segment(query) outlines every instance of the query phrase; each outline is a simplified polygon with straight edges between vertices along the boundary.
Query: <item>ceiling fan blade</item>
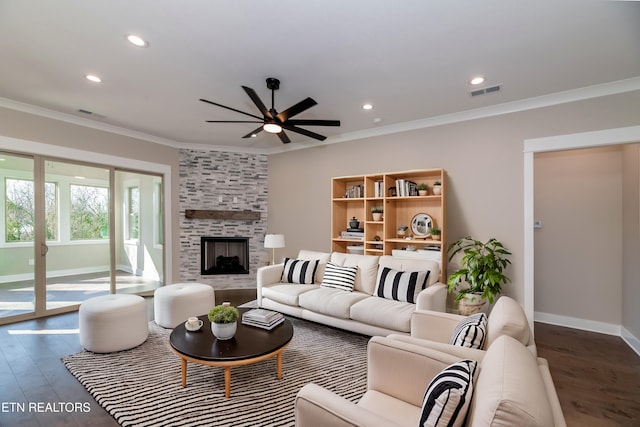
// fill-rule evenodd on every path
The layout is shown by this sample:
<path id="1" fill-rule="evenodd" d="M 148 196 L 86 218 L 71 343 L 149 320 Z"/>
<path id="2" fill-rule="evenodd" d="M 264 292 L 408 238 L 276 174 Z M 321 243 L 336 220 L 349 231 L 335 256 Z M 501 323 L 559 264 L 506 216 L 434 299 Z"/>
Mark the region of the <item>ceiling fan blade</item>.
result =
<path id="1" fill-rule="evenodd" d="M 242 86 L 242 87 L 263 115 L 265 117 L 271 119 L 273 118 L 271 114 L 253 89 L 250 88 L 245 86 Z"/>
<path id="2" fill-rule="evenodd" d="M 340 126 L 340 120 L 322 120 L 306 119 L 308 120 L 302 119 L 293 119 L 291 120 L 287 120 L 286 124 L 296 126 L 300 125 L 305 126 Z"/>
<path id="3" fill-rule="evenodd" d="M 248 113 L 241 111 L 231 107 L 226 106 L 204 99 L 198 99 L 201 101 L 207 103 L 226 109 L 242 114 L 261 120 L 263 120 L 263 117 L 261 117 Z"/>
<path id="4" fill-rule="evenodd" d="M 282 122 L 286 121 L 290 118 L 318 104 L 316 101 L 309 97 L 298 103 L 284 111 L 276 115 L 276 118 Z"/>
<path id="5" fill-rule="evenodd" d="M 289 143 L 291 142 L 289 138 L 285 133 L 286 132 L 282 131 L 277 134 L 281 141 L 285 144 Z"/>
<path id="6" fill-rule="evenodd" d="M 299 128 L 292 126 L 287 125 L 289 124 L 283 124 L 282 127 L 290 131 L 298 133 L 318 140 L 323 141 L 326 139 L 326 136 L 321 135 L 311 131 L 306 130 L 306 129 Z"/>
<path id="7" fill-rule="evenodd" d="M 256 135 L 263 130 L 263 126 L 260 126 L 251 132 L 243 136 L 242 138 L 249 138 L 253 136 L 254 135 Z"/>
<path id="8" fill-rule="evenodd" d="M 264 123 L 261 121 L 232 121 L 214 120 L 207 120 L 204 122 L 211 123 Z"/>

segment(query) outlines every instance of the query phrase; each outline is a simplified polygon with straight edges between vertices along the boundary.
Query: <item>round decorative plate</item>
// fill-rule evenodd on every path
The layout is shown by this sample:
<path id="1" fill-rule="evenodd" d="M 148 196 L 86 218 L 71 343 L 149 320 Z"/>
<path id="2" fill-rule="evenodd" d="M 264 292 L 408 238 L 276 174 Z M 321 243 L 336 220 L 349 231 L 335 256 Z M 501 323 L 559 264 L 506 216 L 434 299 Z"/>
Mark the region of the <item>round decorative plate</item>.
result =
<path id="1" fill-rule="evenodd" d="M 411 229 L 415 237 L 420 238 L 427 238 L 430 234 L 430 230 L 433 226 L 433 221 L 429 214 L 423 213 L 419 213 L 414 216 L 411 222 Z"/>

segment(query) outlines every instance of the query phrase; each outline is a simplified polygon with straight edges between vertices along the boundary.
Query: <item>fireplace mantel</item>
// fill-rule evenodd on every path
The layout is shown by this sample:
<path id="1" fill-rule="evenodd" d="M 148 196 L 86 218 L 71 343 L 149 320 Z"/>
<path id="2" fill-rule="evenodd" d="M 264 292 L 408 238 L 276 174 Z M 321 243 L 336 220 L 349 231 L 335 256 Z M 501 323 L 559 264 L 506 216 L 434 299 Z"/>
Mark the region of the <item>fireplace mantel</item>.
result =
<path id="1" fill-rule="evenodd" d="M 185 218 L 192 219 L 203 219 L 226 220 L 260 220 L 260 212 L 252 211 L 236 211 L 214 210 L 193 210 L 187 209 L 185 212 Z"/>

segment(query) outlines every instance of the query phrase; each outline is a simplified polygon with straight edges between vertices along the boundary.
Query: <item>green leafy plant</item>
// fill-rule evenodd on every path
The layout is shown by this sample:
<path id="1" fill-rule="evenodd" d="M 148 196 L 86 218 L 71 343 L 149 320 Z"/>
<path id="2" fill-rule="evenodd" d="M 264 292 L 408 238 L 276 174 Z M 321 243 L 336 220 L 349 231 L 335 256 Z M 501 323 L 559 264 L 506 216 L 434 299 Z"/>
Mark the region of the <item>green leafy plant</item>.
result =
<path id="1" fill-rule="evenodd" d="M 434 185 L 441 185 L 441 182 L 440 181 L 436 181 L 435 180 Z"/>
<path id="2" fill-rule="evenodd" d="M 235 307 L 229 306 L 219 305 L 214 307 L 209 311 L 208 316 L 210 322 L 215 323 L 219 323 L 224 324 L 236 322 L 239 317 L 239 312 Z"/>
<path id="3" fill-rule="evenodd" d="M 455 300 L 459 300 L 469 293 L 481 294 L 483 298 L 492 303 L 502 290 L 502 285 L 511 281 L 502 271 L 511 263 L 508 257 L 511 253 L 497 240 L 493 237 L 484 243 L 467 236 L 447 246 L 450 262 L 457 253 L 462 253 L 463 255 L 460 261 L 461 268 L 452 274 L 447 281 L 448 291 L 453 292 L 463 279 L 469 284 L 469 288 L 459 290 Z"/>
<path id="4" fill-rule="evenodd" d="M 421 191 L 425 191 L 429 189 L 428 188 L 427 184 L 423 183 L 422 183 L 417 186 L 417 190 Z"/>
<path id="5" fill-rule="evenodd" d="M 383 213 L 384 211 L 384 210 L 383 206 L 378 205 L 376 206 L 372 206 L 371 209 L 371 213 Z"/>
<path id="6" fill-rule="evenodd" d="M 431 227 L 430 230 L 429 229 L 431 235 L 441 235 L 441 229 L 437 227 Z"/>

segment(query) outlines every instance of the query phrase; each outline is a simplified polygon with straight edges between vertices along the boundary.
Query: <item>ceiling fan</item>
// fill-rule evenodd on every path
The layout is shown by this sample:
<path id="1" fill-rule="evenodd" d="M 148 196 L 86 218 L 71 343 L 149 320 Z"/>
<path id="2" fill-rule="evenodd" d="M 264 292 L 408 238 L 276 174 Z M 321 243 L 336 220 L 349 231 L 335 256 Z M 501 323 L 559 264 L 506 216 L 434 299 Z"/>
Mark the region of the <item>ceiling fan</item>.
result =
<path id="1" fill-rule="evenodd" d="M 271 108 L 268 110 L 264 104 L 253 89 L 242 85 L 242 87 L 264 117 L 262 117 L 204 99 L 200 99 L 200 101 L 243 114 L 258 120 L 245 121 L 237 120 L 238 121 L 207 120 L 206 123 L 258 123 L 262 124 L 257 128 L 242 137 L 247 138 L 253 137 L 263 130 L 267 132 L 277 134 L 281 141 L 286 144 L 291 142 L 284 129 L 297 133 L 322 141 L 327 137 L 305 129 L 300 128 L 297 126 L 340 126 L 340 120 L 334 120 L 292 119 L 290 118 L 301 113 L 317 104 L 316 101 L 309 97 L 294 105 L 286 110 L 279 113 L 275 110 L 274 103 L 274 92 L 279 89 L 280 81 L 275 78 L 266 78 L 267 88 L 272 91 L 271 98 Z"/>

